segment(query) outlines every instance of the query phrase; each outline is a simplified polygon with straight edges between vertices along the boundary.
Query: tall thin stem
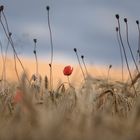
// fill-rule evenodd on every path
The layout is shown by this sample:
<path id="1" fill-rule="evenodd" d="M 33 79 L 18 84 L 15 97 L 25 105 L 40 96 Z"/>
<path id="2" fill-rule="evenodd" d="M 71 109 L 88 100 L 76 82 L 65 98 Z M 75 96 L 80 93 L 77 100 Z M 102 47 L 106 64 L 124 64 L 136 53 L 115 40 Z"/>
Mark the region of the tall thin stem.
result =
<path id="1" fill-rule="evenodd" d="M 124 66 L 123 62 L 124 64 L 123 59 L 123 54 L 121 44 L 119 39 L 118 28 L 117 26 L 116 29 L 116 33 L 117 39 L 119 46 L 120 52 L 121 60 L 122 74 L 122 83 L 124 80 L 124 73 L 123 68 L 124 70 Z"/>
<path id="2" fill-rule="evenodd" d="M 5 34 L 7 38 L 8 39 L 11 46 L 15 55 L 15 59 L 16 57 L 19 62 L 24 72 L 25 72 L 24 66 L 23 65 L 17 54 L 17 52 L 16 52 L 14 44 L 11 36 L 9 36 L 9 32 L 10 34 L 9 30 L 8 23 L 5 15 L 3 11 L 4 10 L 0 11 L 0 22 L 4 31 Z M 3 14 L 5 21 L 6 25 L 6 29 L 5 27 L 2 20 L 1 19 L 1 12 Z M 28 78 L 27 77 L 26 75 L 26 77 L 29 83 L 30 85 L 30 82 Z M 6 30 L 7 27 L 7 32 Z M 16 68 L 16 63 L 15 66 Z"/>
<path id="3" fill-rule="evenodd" d="M 119 15 L 116 15 L 116 16 L 118 23 L 119 34 L 120 40 L 124 54 L 124 56 L 126 63 L 129 74 L 131 80 L 131 84 L 133 81 L 132 74 L 131 73 L 128 61 L 127 56 L 125 50 L 125 49 L 122 38 L 121 34 L 120 23 L 119 19 Z M 135 91 L 135 96 L 137 96 L 137 93 L 135 88 L 133 85 L 134 93 Z"/>
<path id="4" fill-rule="evenodd" d="M 124 22 L 126 23 L 126 31 L 127 41 L 128 47 L 130 51 L 130 53 L 132 57 L 134 63 L 137 71 L 139 74 L 139 70 L 138 67 L 136 63 L 136 61 L 133 54 L 129 41 L 128 32 L 128 27 L 127 18 L 124 18 Z"/>
<path id="5" fill-rule="evenodd" d="M 84 79 L 86 82 L 86 78 L 81 64 L 80 61 L 77 51 L 76 47 L 75 49 L 74 47 L 74 51 L 76 54 L 77 58 L 81 71 Z"/>
<path id="6" fill-rule="evenodd" d="M 138 63 L 140 63 L 140 32 L 139 21 L 137 19 L 136 22 L 138 29 L 139 36 L 138 39 L 138 47 L 137 51 L 138 57 Z"/>
<path id="7" fill-rule="evenodd" d="M 46 7 L 48 18 L 48 26 L 50 35 L 50 39 L 51 51 L 51 58 L 49 66 L 50 66 L 50 91 L 53 92 L 53 71 L 52 73 L 53 69 L 53 40 L 51 27 L 50 22 L 50 14 L 49 10 L 50 12 L 50 7 L 48 6 Z"/>
<path id="8" fill-rule="evenodd" d="M 37 57 L 36 48 L 37 39 L 32 40 L 34 41 L 34 51 L 33 51 L 35 56 L 36 64 L 36 76 L 38 76 L 38 61 Z"/>
<path id="9" fill-rule="evenodd" d="M 110 71 L 112 67 L 112 65 L 109 65 L 107 76 L 107 82 L 109 82 L 109 77 Z"/>
<path id="10" fill-rule="evenodd" d="M 3 81 L 4 79 L 4 70 L 3 72 L 4 68 L 4 61 L 3 48 L 1 40 L 0 42 L 0 47 L 2 59 L 2 64 L 3 62 L 2 67 L 3 65 L 2 76 Z"/>
<path id="11" fill-rule="evenodd" d="M 88 76 L 88 72 L 86 64 L 84 60 L 84 55 L 81 55 L 81 58 L 86 72 L 87 77 Z"/>

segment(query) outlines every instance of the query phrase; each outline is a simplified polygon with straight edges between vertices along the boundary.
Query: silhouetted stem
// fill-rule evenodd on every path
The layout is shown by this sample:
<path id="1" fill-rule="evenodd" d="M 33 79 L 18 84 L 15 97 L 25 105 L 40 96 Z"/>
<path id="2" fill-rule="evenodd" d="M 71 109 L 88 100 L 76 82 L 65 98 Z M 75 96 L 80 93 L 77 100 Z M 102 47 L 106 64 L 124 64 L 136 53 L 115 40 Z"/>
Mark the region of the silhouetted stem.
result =
<path id="1" fill-rule="evenodd" d="M 110 71 L 112 67 L 112 65 L 110 65 L 108 69 L 107 80 L 108 83 L 109 81 L 109 77 Z"/>
<path id="2" fill-rule="evenodd" d="M 138 39 L 138 51 L 137 49 L 138 57 L 138 61 L 140 64 L 140 32 L 139 21 L 136 21 L 138 29 L 139 36 Z"/>
<path id="3" fill-rule="evenodd" d="M 84 56 L 82 54 L 81 58 L 86 72 L 87 77 L 88 76 L 88 72 L 85 61 L 84 60 Z"/>
<path id="4" fill-rule="evenodd" d="M 118 41 L 120 52 L 121 59 L 121 63 L 122 67 L 121 65 L 122 69 L 122 81 L 124 81 L 124 75 L 123 72 L 124 74 L 123 69 L 124 69 L 123 66 L 124 68 L 123 64 L 124 66 L 123 61 L 123 54 L 121 44 L 119 39 L 119 35 L 117 29 L 116 31 L 117 41 Z"/>
<path id="5" fill-rule="evenodd" d="M 136 68 L 136 69 L 139 74 L 139 70 L 134 57 L 131 47 L 129 42 L 128 31 L 128 23 L 126 22 L 125 21 L 126 25 L 126 30 L 127 42 L 131 55 Z"/>
<path id="6" fill-rule="evenodd" d="M 12 41 L 11 35 L 9 38 L 9 32 L 10 34 L 8 24 L 6 18 L 4 14 L 4 12 L 2 12 L 6 23 L 6 27 L 8 28 L 6 32 L 6 30 L 4 25 L 1 19 L 1 14 L 0 17 L 0 22 L 4 31 L 4 32 L 6 36 L 9 41 L 9 42 L 12 47 L 13 51 L 15 55 L 15 56 L 19 62 L 24 72 L 25 72 L 24 66 L 23 65 L 21 61 L 18 56 L 14 46 L 13 39 Z M 27 77 L 26 75 L 26 77 L 27 79 L 30 85 L 30 82 L 28 78 Z M 16 68 L 16 63 L 15 66 Z M 0 11 L 0 13 L 1 13 L 1 12 Z M 8 32 L 8 33 L 7 34 L 7 32 Z"/>
<path id="7" fill-rule="evenodd" d="M 120 22 L 118 17 L 117 19 L 118 23 L 118 27 L 119 31 L 118 29 L 119 33 L 120 40 L 124 54 L 125 59 L 127 67 L 131 81 L 132 83 L 133 80 L 130 69 L 129 64 L 127 59 L 127 55 L 126 54 L 125 49 L 122 38 L 121 33 L 120 26 Z M 135 87 L 133 86 L 134 91 L 136 96 L 137 96 L 137 93 Z"/>
<path id="8" fill-rule="evenodd" d="M 50 16 L 49 12 L 50 8 L 48 5 L 46 8 L 47 9 L 48 19 L 48 24 L 50 36 L 51 52 L 51 56 L 50 65 L 50 89 L 52 93 L 53 91 L 53 71 L 52 73 L 53 69 L 53 45 L 52 32 L 50 22 Z"/>
<path id="9" fill-rule="evenodd" d="M 78 62 L 82 73 L 84 80 L 86 81 L 85 75 L 82 67 L 80 61 L 77 51 L 76 49 L 76 52 L 74 48 L 74 50 L 75 51 L 77 58 Z"/>
<path id="10" fill-rule="evenodd" d="M 36 43 L 38 42 L 34 41 L 34 52 L 36 63 L 36 74 L 38 77 L 38 62 L 36 49 Z"/>
<path id="11" fill-rule="evenodd" d="M 4 58 L 3 51 L 3 47 L 1 41 L 0 42 L 0 47 L 1 51 L 2 61 L 3 65 L 2 63 L 3 69 L 2 74 L 2 78 L 4 81 Z"/>

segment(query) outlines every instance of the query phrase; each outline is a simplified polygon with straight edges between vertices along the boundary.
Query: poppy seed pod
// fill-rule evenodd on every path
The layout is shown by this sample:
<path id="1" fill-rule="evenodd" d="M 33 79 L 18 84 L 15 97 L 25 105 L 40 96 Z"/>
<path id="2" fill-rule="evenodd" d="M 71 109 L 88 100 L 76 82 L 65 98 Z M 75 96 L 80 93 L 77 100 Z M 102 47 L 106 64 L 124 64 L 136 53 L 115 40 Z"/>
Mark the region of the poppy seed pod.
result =
<path id="1" fill-rule="evenodd" d="M 37 39 L 33 39 L 34 43 L 37 43 Z"/>
<path id="2" fill-rule="evenodd" d="M 4 10 L 4 6 L 2 4 L 0 7 L 0 12 Z"/>
<path id="3" fill-rule="evenodd" d="M 51 64 L 48 65 L 51 67 Z"/>
<path id="4" fill-rule="evenodd" d="M 36 50 L 34 50 L 33 53 L 36 54 Z"/>
<path id="5" fill-rule="evenodd" d="M 116 29 L 117 33 L 119 29 L 117 26 Z"/>
<path id="6" fill-rule="evenodd" d="M 77 50 L 78 49 L 74 48 L 74 51 L 77 52 Z"/>
<path id="7" fill-rule="evenodd" d="M 127 23 L 127 18 L 124 18 L 124 22 Z"/>
<path id="8" fill-rule="evenodd" d="M 66 76 L 68 76 L 72 74 L 73 70 L 74 69 L 70 66 L 66 66 L 65 68 L 64 66 L 63 74 Z"/>
<path id="9" fill-rule="evenodd" d="M 84 59 L 84 55 L 81 55 L 81 58 Z"/>
<path id="10" fill-rule="evenodd" d="M 119 14 L 117 14 L 115 15 L 118 20 L 119 18 Z"/>
<path id="11" fill-rule="evenodd" d="M 136 23 L 139 24 L 139 22 L 140 21 L 136 20 Z"/>
<path id="12" fill-rule="evenodd" d="M 50 9 L 50 7 L 48 6 L 46 6 L 46 10 L 49 11 Z"/>
<path id="13" fill-rule="evenodd" d="M 13 33 L 9 32 L 9 37 L 13 35 L 11 34 Z"/>
<path id="14" fill-rule="evenodd" d="M 109 65 L 109 69 L 113 68 L 112 67 L 112 65 Z"/>

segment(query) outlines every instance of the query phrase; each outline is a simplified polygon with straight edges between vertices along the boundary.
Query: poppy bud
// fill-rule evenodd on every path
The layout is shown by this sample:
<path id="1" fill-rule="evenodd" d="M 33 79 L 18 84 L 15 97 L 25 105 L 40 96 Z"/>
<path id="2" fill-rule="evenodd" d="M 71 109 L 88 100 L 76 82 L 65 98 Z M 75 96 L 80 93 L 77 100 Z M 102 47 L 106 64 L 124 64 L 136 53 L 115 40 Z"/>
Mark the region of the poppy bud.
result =
<path id="1" fill-rule="evenodd" d="M 139 24 L 139 22 L 140 21 L 136 20 L 136 24 Z"/>
<path id="2" fill-rule="evenodd" d="M 51 64 L 48 65 L 51 67 Z"/>
<path id="3" fill-rule="evenodd" d="M 112 67 L 112 65 L 109 65 L 109 69 L 113 68 Z"/>
<path id="4" fill-rule="evenodd" d="M 13 35 L 11 34 L 13 33 L 9 32 L 9 37 Z"/>
<path id="5" fill-rule="evenodd" d="M 74 51 L 77 52 L 77 50 L 78 49 L 74 48 Z"/>
<path id="6" fill-rule="evenodd" d="M 37 39 L 33 39 L 34 43 L 37 43 Z"/>
<path id="7" fill-rule="evenodd" d="M 0 12 L 4 10 L 4 6 L 2 4 L 0 7 Z"/>
<path id="8" fill-rule="evenodd" d="M 84 55 L 81 55 L 81 58 L 84 59 Z"/>
<path id="9" fill-rule="evenodd" d="M 46 10 L 49 11 L 50 9 L 50 7 L 48 6 L 46 6 Z"/>
<path id="10" fill-rule="evenodd" d="M 36 50 L 34 50 L 33 53 L 36 54 Z"/>
<path id="11" fill-rule="evenodd" d="M 127 18 L 124 18 L 124 22 L 127 23 Z"/>
<path id="12" fill-rule="evenodd" d="M 116 29 L 117 33 L 119 29 L 117 26 Z"/>
<path id="13" fill-rule="evenodd" d="M 118 20 L 119 18 L 119 14 L 117 14 L 115 15 Z"/>

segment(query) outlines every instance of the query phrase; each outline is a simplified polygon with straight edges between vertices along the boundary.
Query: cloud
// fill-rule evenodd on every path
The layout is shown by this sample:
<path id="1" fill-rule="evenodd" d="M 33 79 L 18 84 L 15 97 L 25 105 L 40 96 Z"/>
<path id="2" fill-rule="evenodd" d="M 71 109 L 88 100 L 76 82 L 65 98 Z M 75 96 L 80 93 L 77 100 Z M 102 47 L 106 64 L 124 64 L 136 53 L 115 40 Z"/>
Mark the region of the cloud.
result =
<path id="1" fill-rule="evenodd" d="M 54 53 L 62 60 L 74 61 L 75 57 L 73 52 L 73 48 L 78 48 L 80 54 L 84 54 L 90 63 L 95 62 L 107 64 L 110 63 L 120 63 L 120 58 L 118 50 L 118 45 L 116 40 L 116 36 L 115 29 L 117 22 L 114 15 L 117 13 L 119 13 L 121 17 L 121 24 L 123 36 L 124 41 L 126 41 L 125 32 L 125 28 L 123 20 L 124 16 L 128 18 L 129 26 L 129 36 L 134 52 L 136 51 L 138 34 L 137 29 L 135 22 L 136 19 L 139 18 L 139 1 L 137 0 L 130 1 L 126 0 L 121 1 L 111 0 L 103 1 L 105 0 L 58 0 L 60 1 L 49 0 L 45 1 L 45 0 L 36 1 L 32 0 L 17 0 L 7 1 L 1 0 L 1 3 L 5 5 L 5 12 L 7 16 L 11 31 L 13 32 L 15 36 L 14 39 L 17 46 L 23 46 L 20 50 L 24 56 L 32 56 L 32 46 L 33 44 L 32 39 L 37 37 L 38 41 L 38 53 L 40 57 L 44 58 L 49 59 L 50 51 L 50 47 L 49 32 L 47 24 L 47 18 L 46 5 L 51 5 L 50 17 L 53 36 L 54 46 Z M 129 58 L 130 56 L 128 51 Z"/>

